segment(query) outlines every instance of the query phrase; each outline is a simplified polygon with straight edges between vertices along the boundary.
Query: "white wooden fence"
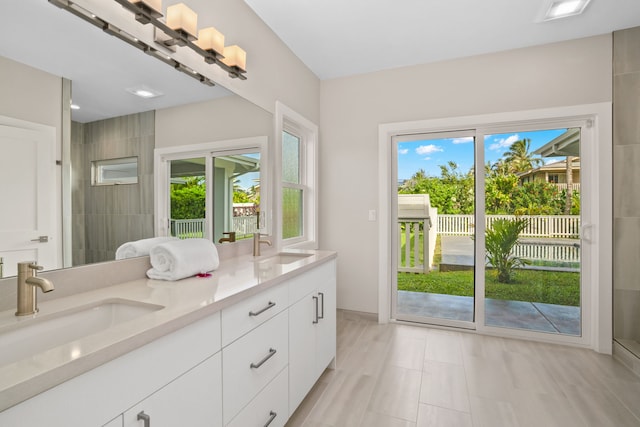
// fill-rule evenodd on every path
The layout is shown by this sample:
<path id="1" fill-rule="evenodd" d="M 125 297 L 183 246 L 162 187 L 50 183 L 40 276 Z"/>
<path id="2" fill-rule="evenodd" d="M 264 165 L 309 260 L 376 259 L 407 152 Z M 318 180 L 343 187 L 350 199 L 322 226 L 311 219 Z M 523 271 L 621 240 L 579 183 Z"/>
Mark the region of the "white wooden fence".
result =
<path id="1" fill-rule="evenodd" d="M 170 222 L 171 231 L 171 235 L 178 237 L 182 239 L 193 238 L 200 238 L 204 237 L 205 221 L 204 219 L 171 219 Z"/>
<path id="2" fill-rule="evenodd" d="M 579 241 L 575 241 L 567 240 L 563 241 L 555 240 L 552 242 L 546 243 L 539 240 L 528 242 L 525 240 L 515 246 L 513 250 L 513 254 L 519 257 L 534 261 L 564 262 L 569 263 L 580 263 L 580 245 Z"/>
<path id="3" fill-rule="evenodd" d="M 205 223 L 205 219 L 171 219 L 171 234 L 180 238 L 199 238 L 204 237 Z M 232 218 L 232 231 L 236 231 L 236 238 L 239 239 L 257 232 L 257 216 L 238 216 Z"/>
<path id="4" fill-rule="evenodd" d="M 550 215 L 546 216 L 521 216 L 518 218 L 523 218 L 528 220 L 528 227 L 519 235 L 522 237 L 579 238 L 580 234 L 580 216 L 576 215 Z M 451 215 L 439 214 L 437 232 L 443 235 L 473 235 L 475 230 L 474 221 L 474 215 Z M 485 220 L 485 225 L 486 229 L 490 229 L 496 219 L 515 219 L 516 215 L 486 215 Z"/>

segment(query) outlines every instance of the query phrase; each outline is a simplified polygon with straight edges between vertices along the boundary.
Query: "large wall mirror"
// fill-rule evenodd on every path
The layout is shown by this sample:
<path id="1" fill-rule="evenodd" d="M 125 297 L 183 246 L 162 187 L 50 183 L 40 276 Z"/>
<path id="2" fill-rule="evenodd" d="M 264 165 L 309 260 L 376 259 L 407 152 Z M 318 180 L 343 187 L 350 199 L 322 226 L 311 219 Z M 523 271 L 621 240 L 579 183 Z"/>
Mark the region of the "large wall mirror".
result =
<path id="1" fill-rule="evenodd" d="M 155 216 L 156 192 L 154 185 L 154 150 L 197 144 L 236 141 L 259 137 L 266 138 L 266 148 L 273 133 L 273 115 L 218 85 L 209 87 L 122 42 L 43 0 L 7 0 L 0 6 L 5 22 L 0 31 L 0 73 L 4 80 L 0 87 L 8 95 L 0 103 L 0 116 L 11 122 L 33 124 L 35 134 L 47 136 L 47 147 L 56 146 L 44 169 L 51 168 L 54 179 L 41 179 L 52 202 L 47 218 L 56 218 L 49 242 L 41 242 L 39 234 L 19 238 L 27 245 L 27 250 L 0 252 L 3 262 L 3 277 L 15 275 L 15 263 L 23 258 L 40 260 L 36 249 L 51 244 L 56 252 L 55 261 L 43 263 L 49 269 L 113 260 L 120 243 L 158 235 Z M 236 224 L 245 223 L 245 230 L 251 230 L 258 225 L 258 205 L 266 202 L 268 195 L 263 191 L 255 195 L 265 184 L 256 182 L 256 173 L 267 168 L 265 154 L 254 145 L 252 149 L 212 157 L 211 169 L 217 174 L 228 174 L 227 180 L 217 180 L 221 200 L 210 199 L 212 209 L 220 211 L 207 227 L 215 243 L 230 244 L 225 238 Z M 113 162 L 134 157 L 137 163 L 137 182 L 114 180 L 113 185 L 93 185 L 91 179 L 92 162 L 100 161 Z M 35 194 L 30 203 L 4 203 L 2 218 L 19 218 L 24 222 L 26 212 L 35 212 L 40 199 Z M 0 151 L 7 164 L 23 164 L 25 152 L 14 148 L 13 142 L 0 135 Z M 188 181 L 188 174 L 197 179 L 193 168 L 198 165 L 184 163 L 179 167 L 193 169 L 173 179 L 176 184 Z M 132 93 L 137 88 L 148 88 L 160 94 L 154 98 L 142 98 Z M 2 179 L 2 194 L 13 194 L 15 180 Z M 242 189 L 246 196 L 233 200 L 234 187 Z M 11 134 L 13 139 L 32 140 L 31 136 Z M 69 126 L 58 118 L 66 113 L 70 115 Z M 63 104 L 72 101 L 79 109 L 70 110 Z M 70 90 L 65 98 L 64 81 L 70 81 Z M 8 238 L 0 227 L 0 245 Z M 37 32 L 23 32 L 28 27 L 38 28 Z M 206 25 L 208 17 L 203 14 L 198 16 Z M 0 131 L 7 130 L 5 122 L 0 123 Z M 248 233 L 243 231 L 236 234 L 237 239 Z M 13 168 L 21 174 L 26 168 Z M 234 220 L 234 215 L 248 217 Z M 34 33 L 48 35 L 43 38 Z"/>

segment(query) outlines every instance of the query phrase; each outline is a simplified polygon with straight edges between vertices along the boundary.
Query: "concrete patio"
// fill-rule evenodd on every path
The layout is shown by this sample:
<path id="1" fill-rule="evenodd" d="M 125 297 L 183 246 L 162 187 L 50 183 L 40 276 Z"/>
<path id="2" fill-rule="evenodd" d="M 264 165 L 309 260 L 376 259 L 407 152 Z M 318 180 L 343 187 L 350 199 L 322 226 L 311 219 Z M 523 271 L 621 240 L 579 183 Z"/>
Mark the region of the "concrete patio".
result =
<path id="1" fill-rule="evenodd" d="M 485 299 L 485 321 L 487 326 L 491 326 L 531 330 L 535 331 L 579 336 L 581 334 L 580 315 L 580 307 L 505 300 Z M 398 291 L 397 313 L 400 314 L 473 322 L 473 297 L 445 295 L 406 291 Z"/>

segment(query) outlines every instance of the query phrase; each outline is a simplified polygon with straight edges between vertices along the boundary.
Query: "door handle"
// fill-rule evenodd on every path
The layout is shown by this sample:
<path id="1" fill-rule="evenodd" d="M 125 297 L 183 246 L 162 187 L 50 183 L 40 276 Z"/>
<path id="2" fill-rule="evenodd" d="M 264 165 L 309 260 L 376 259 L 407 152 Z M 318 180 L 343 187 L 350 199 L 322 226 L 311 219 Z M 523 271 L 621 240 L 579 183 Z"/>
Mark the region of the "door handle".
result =
<path id="1" fill-rule="evenodd" d="M 318 296 L 313 295 L 312 298 L 315 302 L 315 320 L 312 321 L 313 324 L 315 324 L 319 323 L 319 300 Z"/>
<path id="2" fill-rule="evenodd" d="M 31 239 L 32 242 L 46 243 L 49 241 L 49 237 L 47 236 L 39 236 L 39 237 L 35 239 Z"/>
<path id="3" fill-rule="evenodd" d="M 323 313 L 318 316 L 319 319 L 324 319 L 324 293 L 320 292 L 318 294 L 321 298 L 321 313 Z"/>
<path id="4" fill-rule="evenodd" d="M 143 422 L 144 427 L 150 427 L 150 416 L 144 413 L 144 411 L 143 411 L 137 414 L 137 421 L 138 421 L 142 420 Z"/>

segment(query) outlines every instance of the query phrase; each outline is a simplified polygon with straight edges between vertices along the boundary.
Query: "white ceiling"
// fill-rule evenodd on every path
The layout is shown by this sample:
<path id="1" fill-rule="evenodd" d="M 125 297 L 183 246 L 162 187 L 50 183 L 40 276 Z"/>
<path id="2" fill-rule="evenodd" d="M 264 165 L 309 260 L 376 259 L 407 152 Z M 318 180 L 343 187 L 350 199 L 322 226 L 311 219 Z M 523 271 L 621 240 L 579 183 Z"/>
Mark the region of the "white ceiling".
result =
<path id="1" fill-rule="evenodd" d="M 321 80 L 331 78 L 473 55 L 606 33 L 619 29 L 640 26 L 640 0 L 592 0 L 583 16 L 548 22 L 536 23 L 549 0 L 245 0 Z M 3 19 L 0 28 L 0 55 L 71 80 L 73 84 L 73 101 L 82 108 L 73 112 L 73 119 L 81 123 L 133 113 L 228 96 L 230 92 L 219 86 L 207 87 L 76 17 L 52 5 L 46 0 L 2 0 L 0 8 Z M 143 84 L 165 94 L 161 97 L 147 100 L 130 95 L 125 89 Z M 215 10 L 206 7 L 208 0 L 188 0 L 199 12 L 199 20 L 215 25 Z M 165 5 L 177 1 L 165 0 Z"/>
<path id="2" fill-rule="evenodd" d="M 133 47 L 105 33 L 96 27 L 44 0 L 2 0 L 0 6 L 2 21 L 0 28 L 0 55 L 65 78 L 72 80 L 73 102 L 82 108 L 72 111 L 72 119 L 82 123 L 139 112 L 158 109 L 230 95 L 230 92 L 220 86 L 208 87 Z M 129 94 L 125 89 L 144 85 L 165 94 L 159 98 L 145 99 Z"/>
<path id="3" fill-rule="evenodd" d="M 327 79 L 399 67 L 445 60 L 597 35 L 640 25 L 640 0 L 592 0 L 582 15 L 546 22 L 539 22 L 551 0 L 244 0 L 319 78 Z"/>

